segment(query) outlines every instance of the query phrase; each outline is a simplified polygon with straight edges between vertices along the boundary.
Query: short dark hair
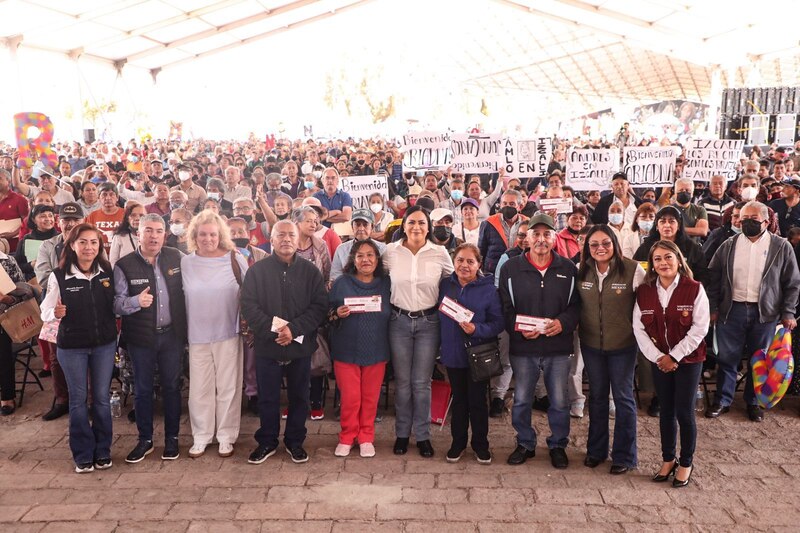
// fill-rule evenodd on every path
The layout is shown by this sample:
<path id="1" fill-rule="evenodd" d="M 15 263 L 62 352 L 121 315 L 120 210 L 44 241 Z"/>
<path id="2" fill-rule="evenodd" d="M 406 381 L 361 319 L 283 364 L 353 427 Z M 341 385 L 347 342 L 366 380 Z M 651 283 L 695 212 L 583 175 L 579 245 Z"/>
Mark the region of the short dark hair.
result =
<path id="1" fill-rule="evenodd" d="M 371 247 L 375 253 L 377 258 L 377 264 L 374 272 L 374 276 L 379 277 L 385 277 L 385 271 L 380 251 L 375 243 L 370 239 L 362 241 L 355 241 L 351 249 L 346 263 L 342 271 L 351 275 L 355 275 L 357 272 L 355 265 L 355 257 L 359 250 L 364 246 Z"/>

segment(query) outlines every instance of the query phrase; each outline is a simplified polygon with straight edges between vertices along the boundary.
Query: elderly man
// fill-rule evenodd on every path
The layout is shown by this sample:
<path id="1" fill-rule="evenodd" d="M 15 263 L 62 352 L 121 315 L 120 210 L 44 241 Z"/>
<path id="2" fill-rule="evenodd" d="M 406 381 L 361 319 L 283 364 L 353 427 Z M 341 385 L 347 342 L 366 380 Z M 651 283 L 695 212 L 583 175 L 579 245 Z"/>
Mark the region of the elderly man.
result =
<path id="1" fill-rule="evenodd" d="M 353 239 L 343 243 L 337 247 L 332 261 L 330 277 L 331 284 L 341 275 L 349 257 L 351 249 L 355 243 L 370 239 L 375 243 L 381 254 L 385 251 L 386 245 L 370 238 L 374 225 L 374 215 L 370 210 L 364 209 L 356 209 L 352 215 L 351 224 L 353 231 Z"/>
<path id="2" fill-rule="evenodd" d="M 445 247 L 452 260 L 455 254 L 455 249 L 464 242 L 453 234 L 454 216 L 452 212 L 443 208 L 437 208 L 432 211 L 430 215 L 432 226 L 431 232 L 434 243 Z"/>
<path id="3" fill-rule="evenodd" d="M 160 215 L 151 213 L 142 217 L 138 228 L 139 246 L 136 251 L 121 258 L 114 267 L 114 312 L 122 317 L 122 337 L 127 344 L 134 372 L 136 422 L 138 431 L 138 443 L 125 459 L 129 463 L 138 463 L 153 451 L 153 383 L 157 367 L 163 402 L 165 444 L 161 460 L 176 460 L 179 456 L 178 438 L 181 410 L 180 380 L 182 367 L 182 357 L 187 336 L 187 319 L 180 266 L 183 255 L 179 250 L 164 246 L 166 232 L 165 221 Z"/>
<path id="4" fill-rule="evenodd" d="M 224 171 L 225 184 L 224 199 L 230 202 L 232 202 L 239 198 L 253 198 L 252 191 L 248 186 L 240 185 L 241 175 L 239 169 L 234 166 L 228 166 Z"/>
<path id="5" fill-rule="evenodd" d="M 186 208 L 193 212 L 197 212 L 198 206 L 202 206 L 206 199 L 206 191 L 201 187 L 195 184 L 192 179 L 192 172 L 188 166 L 179 166 L 177 176 L 180 183 L 171 189 L 174 191 L 179 190 L 185 193 L 187 196 Z"/>
<path id="6" fill-rule="evenodd" d="M 242 288 L 241 311 L 255 335 L 256 366 L 260 426 L 255 435 L 258 445 L 247 461 L 252 464 L 261 464 L 277 450 L 280 431 L 280 407 L 281 385 L 285 374 L 289 406 L 283 442 L 293 462 L 303 463 L 309 460 L 303 446 L 306 435 L 305 421 L 308 416 L 311 356 L 317 348 L 317 329 L 325 319 L 328 303 L 322 275 L 314 264 L 296 255 L 299 239 L 299 230 L 293 222 L 282 220 L 273 225 L 271 236 L 272 255 L 256 263 L 248 270 Z"/>
<path id="7" fill-rule="evenodd" d="M 518 210 L 523 199 L 518 191 L 509 190 L 504 192 L 501 198 L 501 204 L 500 212 L 489 217 L 481 223 L 478 244 L 483 260 L 483 271 L 494 275 L 497 263 L 503 253 L 514 245 L 519 226 L 527 218 L 519 214 Z"/>
<path id="8" fill-rule="evenodd" d="M 754 392 L 752 374 L 749 364 L 749 356 L 759 349 L 767 349 L 773 337 L 778 320 L 788 329 L 796 327 L 795 312 L 800 292 L 800 275 L 793 250 L 788 241 L 767 231 L 769 209 L 761 202 L 751 201 L 742 207 L 740 215 L 742 233 L 727 240 L 718 249 L 709 265 L 710 279 L 706 284 L 709 300 L 712 323 L 716 322 L 716 336 L 718 347 L 717 391 L 712 405 L 706 412 L 706 417 L 715 418 L 729 411 L 734 398 L 737 379 L 737 367 L 744 353 L 748 359 L 744 398 L 750 420 L 761 422 L 765 411 L 758 405 Z"/>
<path id="9" fill-rule="evenodd" d="M 625 225 L 629 226 L 633 223 L 637 209 L 641 205 L 642 201 L 631 192 L 626 172 L 618 172 L 613 175 L 611 183 L 612 193 L 604 196 L 600 199 L 594 209 L 592 216 L 592 220 L 594 224 L 608 224 L 608 214 L 609 208 L 616 199 L 623 203 L 623 221 Z"/>
<path id="10" fill-rule="evenodd" d="M 323 190 L 316 192 L 313 197 L 318 199 L 323 207 L 328 211 L 327 219 L 322 223 L 327 227 L 331 227 L 332 223 L 347 222 L 351 219 L 352 211 L 352 200 L 350 194 L 339 189 L 339 174 L 335 168 L 329 167 L 324 170 L 322 176 Z"/>
<path id="11" fill-rule="evenodd" d="M 735 200 L 725 193 L 727 183 L 726 178 L 720 175 L 715 175 L 711 177 L 705 196 L 698 201 L 698 205 L 706 209 L 708 226 L 709 233 L 723 226 L 722 217 L 724 212 L 735 203 Z"/>
<path id="12" fill-rule="evenodd" d="M 500 272 L 499 288 L 506 320 L 506 329 L 510 337 L 510 359 L 516 384 L 512 414 L 512 424 L 517 434 L 517 446 L 506 462 L 512 465 L 518 465 L 535 456 L 536 433 L 531 424 L 531 412 L 535 386 L 542 371 L 550 403 L 547 414 L 551 432 L 547 440 L 552 466 L 561 469 L 568 467 L 568 459 L 565 450 L 569 440 L 570 422 L 568 384 L 573 346 L 573 334 L 579 321 L 580 307 L 576 285 L 577 269 L 571 261 L 555 253 L 555 226 L 552 218 L 544 213 L 537 213 L 529 220 L 528 239 L 530 251 L 510 259 L 504 263 Z"/>
<path id="13" fill-rule="evenodd" d="M 265 251 L 269 251 L 269 236 L 268 224 L 265 222 L 257 223 L 255 216 L 255 203 L 249 198 L 238 198 L 233 203 L 233 215 L 244 220 L 248 225 L 248 229 L 250 236 L 250 244 L 259 248 Z"/>
<path id="14" fill-rule="evenodd" d="M 50 167 L 44 167 L 41 171 L 39 177 L 40 187 L 39 187 L 14 179 L 13 184 L 15 189 L 22 195 L 32 200 L 39 192 L 43 190 L 50 193 L 53 197 L 56 207 L 65 203 L 74 201 L 74 196 L 70 193 L 58 186 L 58 179 L 55 171 Z"/>
<path id="15" fill-rule="evenodd" d="M 675 195 L 673 199 L 673 204 L 681 213 L 683 221 L 684 231 L 698 243 L 708 235 L 709 229 L 708 217 L 705 208 L 692 202 L 694 191 L 694 184 L 692 180 L 688 178 L 680 178 L 674 183 Z"/>

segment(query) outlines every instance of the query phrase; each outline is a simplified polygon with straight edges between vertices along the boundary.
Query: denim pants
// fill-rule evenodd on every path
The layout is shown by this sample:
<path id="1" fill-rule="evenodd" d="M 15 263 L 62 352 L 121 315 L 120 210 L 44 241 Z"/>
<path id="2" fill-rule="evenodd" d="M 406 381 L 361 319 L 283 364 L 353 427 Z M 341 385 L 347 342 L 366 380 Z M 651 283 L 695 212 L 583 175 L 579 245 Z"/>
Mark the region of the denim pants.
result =
<path id="1" fill-rule="evenodd" d="M 455 368 L 447 367 L 448 378 L 452 388 L 451 423 L 452 449 L 461 450 L 466 448 L 468 440 L 468 431 L 471 426 L 472 432 L 471 447 L 475 452 L 488 451 L 489 447 L 488 437 L 489 421 L 489 415 L 487 401 L 488 380 L 474 382 L 471 377 L 469 368 Z"/>
<path id="2" fill-rule="evenodd" d="M 607 458 L 609 450 L 609 391 L 613 392 L 613 399 L 616 409 L 611 459 L 613 464 L 633 468 L 637 466 L 637 416 L 634 395 L 634 377 L 637 353 L 637 345 L 617 350 L 603 351 L 595 349 L 582 343 L 581 348 L 589 383 L 589 426 L 587 446 L 587 455 L 593 458 L 603 460 Z"/>
<path id="3" fill-rule="evenodd" d="M 680 466 L 685 467 L 691 466 L 695 449 L 697 432 L 694 412 L 697 392 L 703 365 L 699 363 L 687 363 L 679 364 L 677 371 L 666 373 L 659 370 L 656 364 L 651 363 L 654 384 L 660 401 L 660 427 L 662 450 L 662 458 L 664 462 L 669 462 L 674 460 L 676 456 L 676 421 L 680 426 Z"/>
<path id="4" fill-rule="evenodd" d="M 412 318 L 392 310 L 389 328 L 389 337 L 395 382 L 396 438 L 409 438 L 413 426 L 416 442 L 430 440 L 431 388 L 431 380 L 440 340 L 440 328 L 438 314 L 416 318 Z"/>
<path id="5" fill-rule="evenodd" d="M 153 387 L 155 371 L 158 367 L 164 413 L 164 426 L 165 440 L 178 439 L 181 411 L 181 392 L 179 387 L 182 357 L 184 346 L 178 341 L 174 329 L 155 335 L 155 347 L 149 347 L 128 343 L 128 349 L 134 372 L 134 380 L 135 390 L 134 405 L 136 413 L 136 422 L 140 440 L 153 441 Z"/>
<path id="6" fill-rule="evenodd" d="M 112 422 L 110 407 L 110 386 L 115 360 L 116 340 L 107 344 L 90 348 L 80 348 L 70 349 L 58 347 L 57 356 L 65 376 L 69 392 L 69 442 L 75 464 L 91 463 L 97 459 L 111 458 Z M 92 393 L 92 421 L 90 424 L 87 403 L 88 394 L 87 375 L 91 381 Z"/>
<path id="7" fill-rule="evenodd" d="M 256 441 L 261 445 L 271 447 L 277 446 L 279 441 L 281 416 L 280 407 L 281 383 L 285 372 L 287 383 L 288 413 L 284 433 L 284 443 L 289 450 L 302 445 L 307 433 L 305 424 L 309 411 L 309 392 L 311 361 L 311 356 L 296 359 L 285 365 L 280 365 L 278 361 L 256 354 L 256 372 L 258 387 L 258 402 L 260 427 L 255 434 Z"/>
<path id="8" fill-rule="evenodd" d="M 535 450 L 537 436 L 531 421 L 532 403 L 534 399 L 534 390 L 541 373 L 544 375 L 544 381 L 550 404 L 547 414 L 551 434 L 547 439 L 548 448 L 566 448 L 569 438 L 570 424 L 568 390 L 568 384 L 571 361 L 570 354 L 541 356 L 528 355 L 520 356 L 511 354 L 511 363 L 516 384 L 512 412 L 512 424 L 517 434 L 517 444 L 529 450 Z"/>
<path id="9" fill-rule="evenodd" d="M 716 336 L 718 348 L 718 355 L 717 390 L 714 402 L 726 407 L 732 404 L 736 387 L 737 365 L 745 354 L 748 358 L 744 395 L 746 405 L 757 405 L 753 387 L 752 374 L 749 363 L 749 358 L 756 351 L 768 347 L 774 335 L 777 321 L 772 321 L 765 323 L 760 323 L 760 315 L 757 304 L 751 304 L 734 302 L 724 323 L 721 316 L 716 325 Z"/>

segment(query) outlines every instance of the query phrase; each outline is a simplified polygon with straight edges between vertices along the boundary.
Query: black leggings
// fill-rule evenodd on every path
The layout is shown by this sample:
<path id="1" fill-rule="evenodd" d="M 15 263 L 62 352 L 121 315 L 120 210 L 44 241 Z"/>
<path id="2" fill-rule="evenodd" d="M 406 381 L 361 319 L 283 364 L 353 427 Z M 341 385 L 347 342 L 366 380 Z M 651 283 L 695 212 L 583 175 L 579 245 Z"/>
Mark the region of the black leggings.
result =
<path id="1" fill-rule="evenodd" d="M 702 370 L 702 363 L 679 363 L 677 371 L 665 373 L 658 369 L 657 364 L 651 363 L 654 385 L 660 401 L 660 427 L 663 462 L 673 461 L 676 456 L 677 424 L 680 424 L 680 467 L 691 467 L 695 450 L 697 434 L 695 416 L 696 395 Z"/>
<path id="2" fill-rule="evenodd" d="M 9 401 L 15 399 L 16 390 L 15 389 L 15 358 L 13 354 L 12 341 L 4 329 L 0 328 L 0 400 L 5 401 Z"/>

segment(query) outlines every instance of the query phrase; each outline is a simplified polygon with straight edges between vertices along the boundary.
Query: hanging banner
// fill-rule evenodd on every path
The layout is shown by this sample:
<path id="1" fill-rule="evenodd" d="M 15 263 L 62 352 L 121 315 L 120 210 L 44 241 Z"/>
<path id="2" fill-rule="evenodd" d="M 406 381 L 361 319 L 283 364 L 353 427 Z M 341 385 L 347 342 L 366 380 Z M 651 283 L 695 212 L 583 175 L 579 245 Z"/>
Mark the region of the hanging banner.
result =
<path id="1" fill-rule="evenodd" d="M 408 169 L 446 169 L 450 164 L 452 153 L 450 148 L 451 142 L 450 134 L 446 132 L 419 132 L 411 131 L 402 136 L 401 144 L 404 155 L 403 166 Z"/>
<path id="2" fill-rule="evenodd" d="M 713 175 L 722 175 L 729 181 L 736 179 L 736 166 L 739 162 L 745 140 L 711 139 L 692 139 L 685 148 L 684 154 L 686 161 L 684 168 L 683 176 L 695 181 L 709 181 Z"/>
<path id="3" fill-rule="evenodd" d="M 352 199 L 353 206 L 353 210 L 360 209 L 369 209 L 369 196 L 374 193 L 381 193 L 385 201 L 388 199 L 388 184 L 386 175 L 365 175 L 363 176 L 348 176 L 340 178 L 340 189 L 349 193 Z"/>
<path id="4" fill-rule="evenodd" d="M 629 183 L 633 186 L 641 186 L 654 187 L 667 185 L 672 185 L 674 181 L 675 164 L 678 153 L 677 148 L 669 146 L 665 147 L 650 146 L 648 147 L 624 147 L 623 152 L 623 170 L 627 175 Z"/>
<path id="5" fill-rule="evenodd" d="M 498 171 L 502 160 L 501 152 L 503 144 L 500 134 L 453 134 L 451 144 L 453 156 L 452 165 L 454 171 L 466 173 L 492 173 Z"/>
<path id="6" fill-rule="evenodd" d="M 17 167 L 22 168 L 32 168 L 34 164 L 34 153 L 46 166 L 56 167 L 58 163 L 57 155 L 50 147 L 53 139 L 54 129 L 53 124 L 48 116 L 37 112 L 22 112 L 14 115 L 15 134 L 18 150 Z"/>
<path id="7" fill-rule="evenodd" d="M 538 178 L 546 179 L 548 166 L 552 156 L 552 141 L 547 136 L 529 140 L 515 140 L 506 138 L 503 142 L 503 158 L 502 162 L 506 177 L 519 179 Z"/>
<path id="8" fill-rule="evenodd" d="M 570 148 L 567 153 L 566 163 L 565 184 L 576 190 L 609 190 L 612 175 L 619 170 L 619 153 L 618 148 L 602 148 L 578 149 Z"/>

